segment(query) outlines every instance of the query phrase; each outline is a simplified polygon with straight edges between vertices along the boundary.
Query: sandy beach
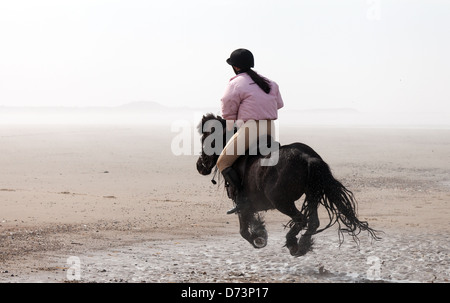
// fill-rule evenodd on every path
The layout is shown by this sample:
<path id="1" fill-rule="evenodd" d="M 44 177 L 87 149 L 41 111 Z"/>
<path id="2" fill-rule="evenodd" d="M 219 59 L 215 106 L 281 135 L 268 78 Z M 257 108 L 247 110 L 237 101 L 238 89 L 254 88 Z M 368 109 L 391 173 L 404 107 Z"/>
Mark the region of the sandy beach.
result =
<path id="1" fill-rule="evenodd" d="M 335 177 L 353 191 L 358 202 L 358 216 L 383 233 L 381 241 L 374 242 L 361 233 L 359 246 L 348 237 L 340 247 L 337 231 L 334 227 L 315 237 L 315 249 L 303 257 L 293 258 L 284 245 L 286 231 L 283 226 L 290 219 L 275 210 L 264 214 L 269 234 L 268 246 L 258 251 L 239 236 L 237 215 L 225 215 L 231 205 L 222 186 L 213 185 L 208 177 L 199 175 L 195 168 L 197 155 L 173 155 L 171 142 L 175 134 L 168 125 L 1 125 L 0 130 L 0 282 L 326 282 L 367 282 L 373 280 L 391 282 L 450 282 L 450 129 L 292 126 L 280 127 L 280 143 L 285 144 L 296 141 L 306 143 L 315 149 L 330 166 Z"/>

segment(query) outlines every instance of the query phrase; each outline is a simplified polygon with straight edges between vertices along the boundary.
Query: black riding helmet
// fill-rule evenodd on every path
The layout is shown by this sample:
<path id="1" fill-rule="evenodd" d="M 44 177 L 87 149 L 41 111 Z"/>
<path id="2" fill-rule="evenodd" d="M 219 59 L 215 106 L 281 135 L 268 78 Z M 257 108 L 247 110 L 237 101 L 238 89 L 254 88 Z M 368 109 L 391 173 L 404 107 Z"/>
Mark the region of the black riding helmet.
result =
<path id="1" fill-rule="evenodd" d="M 230 65 L 237 67 L 241 69 L 249 69 L 254 67 L 254 59 L 253 55 L 249 50 L 245 49 L 237 49 L 231 53 L 230 58 L 229 58 L 225 61 Z"/>

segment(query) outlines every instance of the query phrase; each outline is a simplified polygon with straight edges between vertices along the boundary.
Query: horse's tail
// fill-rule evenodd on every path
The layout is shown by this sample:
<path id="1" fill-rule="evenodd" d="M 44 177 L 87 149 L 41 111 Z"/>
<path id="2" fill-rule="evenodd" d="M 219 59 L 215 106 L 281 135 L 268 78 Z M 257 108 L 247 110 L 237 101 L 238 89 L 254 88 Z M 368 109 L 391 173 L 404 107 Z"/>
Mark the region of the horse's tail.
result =
<path id="1" fill-rule="evenodd" d="M 376 231 L 369 227 L 367 221 L 360 221 L 357 216 L 357 204 L 352 192 L 346 188 L 343 184 L 334 178 L 328 165 L 321 158 L 311 158 L 308 162 L 308 186 L 306 192 L 306 197 L 303 210 L 308 211 L 308 206 L 313 207 L 317 207 L 319 203 L 323 205 L 327 211 L 329 219 L 329 223 L 323 228 L 316 232 L 320 232 L 328 228 L 337 223 L 338 227 L 340 241 L 342 244 L 344 232 L 347 232 L 356 242 L 358 239 L 358 234 L 362 231 L 367 231 L 372 238 L 376 240 L 380 239 Z"/>

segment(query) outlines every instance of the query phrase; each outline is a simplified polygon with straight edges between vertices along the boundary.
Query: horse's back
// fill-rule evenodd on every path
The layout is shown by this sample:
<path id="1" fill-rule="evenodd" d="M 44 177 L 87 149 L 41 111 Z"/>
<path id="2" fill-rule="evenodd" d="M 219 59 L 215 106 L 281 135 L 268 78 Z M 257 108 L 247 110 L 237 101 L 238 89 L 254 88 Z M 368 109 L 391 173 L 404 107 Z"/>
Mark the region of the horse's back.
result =
<path id="1" fill-rule="evenodd" d="M 247 154 L 241 157 L 235 162 L 234 167 L 243 175 L 247 169 L 252 167 L 258 170 L 264 168 L 268 166 L 277 166 L 277 165 L 281 159 L 283 163 L 290 162 L 296 162 L 296 164 L 300 164 L 297 162 L 302 162 L 305 164 L 312 160 L 318 160 L 322 161 L 322 159 L 318 153 L 314 151 L 311 147 L 303 143 L 297 142 L 286 145 L 280 145 L 277 141 L 278 147 L 274 149 L 267 155 L 263 155 L 259 153 L 256 155 L 251 155 Z M 278 152 L 278 156 L 277 154 L 278 161 L 273 162 L 275 165 L 261 165 L 261 162 L 259 160 L 265 159 L 272 158 L 274 152 Z"/>
<path id="2" fill-rule="evenodd" d="M 297 142 L 286 145 L 281 145 L 280 150 L 294 151 L 305 156 L 310 156 L 308 157 L 322 159 L 320 156 L 314 149 L 307 145 L 303 143 Z"/>

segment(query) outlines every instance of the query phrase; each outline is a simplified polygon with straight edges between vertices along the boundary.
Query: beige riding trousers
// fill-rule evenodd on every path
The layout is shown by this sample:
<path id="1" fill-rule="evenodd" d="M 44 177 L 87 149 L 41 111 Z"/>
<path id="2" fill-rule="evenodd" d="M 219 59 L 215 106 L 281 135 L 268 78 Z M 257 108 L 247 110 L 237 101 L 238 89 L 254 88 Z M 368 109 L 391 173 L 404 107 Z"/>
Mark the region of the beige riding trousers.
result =
<path id="1" fill-rule="evenodd" d="M 272 135 L 274 129 L 274 125 L 273 120 L 249 120 L 242 125 L 238 130 L 230 139 L 225 146 L 219 157 L 217 161 L 217 166 L 220 172 L 227 168 L 232 166 L 235 161 L 249 149 L 249 147 L 257 143 L 259 137 L 267 135 Z"/>

